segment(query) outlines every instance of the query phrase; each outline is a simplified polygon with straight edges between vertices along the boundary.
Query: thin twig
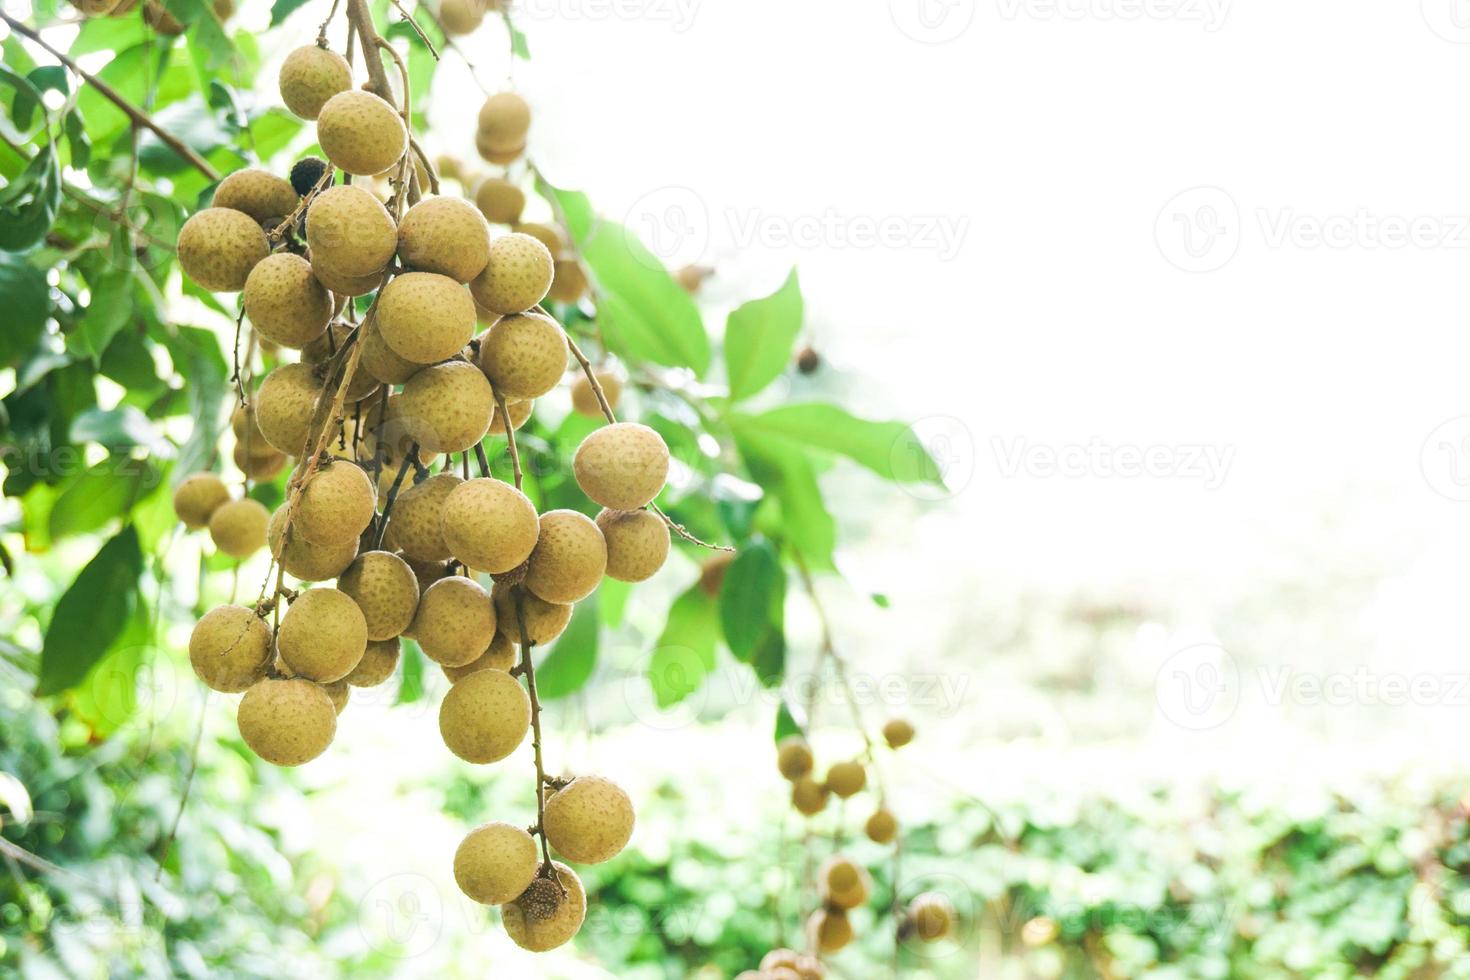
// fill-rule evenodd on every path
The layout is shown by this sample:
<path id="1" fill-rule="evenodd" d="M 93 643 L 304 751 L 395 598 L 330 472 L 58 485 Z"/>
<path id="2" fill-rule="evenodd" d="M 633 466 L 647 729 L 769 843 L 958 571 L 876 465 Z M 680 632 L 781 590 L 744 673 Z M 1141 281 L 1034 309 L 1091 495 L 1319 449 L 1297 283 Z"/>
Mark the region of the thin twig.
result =
<path id="1" fill-rule="evenodd" d="M 514 426 L 508 412 L 507 404 L 503 395 L 499 390 L 492 387 L 492 391 L 496 404 L 496 408 L 502 418 L 507 437 L 509 453 L 511 459 L 514 484 L 517 489 L 521 489 L 523 478 L 514 430 Z"/>

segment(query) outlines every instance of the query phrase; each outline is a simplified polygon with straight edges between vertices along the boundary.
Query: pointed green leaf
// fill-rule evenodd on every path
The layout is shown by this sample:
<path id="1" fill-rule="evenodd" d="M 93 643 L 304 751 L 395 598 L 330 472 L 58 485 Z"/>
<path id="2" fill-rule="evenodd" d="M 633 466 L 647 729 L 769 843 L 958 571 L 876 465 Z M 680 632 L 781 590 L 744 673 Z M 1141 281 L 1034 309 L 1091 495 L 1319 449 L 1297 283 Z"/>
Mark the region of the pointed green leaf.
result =
<path id="1" fill-rule="evenodd" d="M 912 429 L 900 422 L 879 422 L 860 419 L 834 405 L 823 403 L 806 403 L 782 406 L 758 415 L 739 415 L 732 417 L 732 424 L 743 437 L 763 443 L 777 442 L 793 448 L 814 448 L 843 455 L 889 480 L 902 483 L 941 483 L 939 469 Z"/>
<path id="2" fill-rule="evenodd" d="M 720 626 L 718 604 L 697 583 L 674 601 L 649 663 L 648 674 L 659 707 L 664 708 L 680 701 L 698 689 L 714 666 Z"/>
<path id="3" fill-rule="evenodd" d="M 572 694 L 581 689 L 592 675 L 597 662 L 599 633 L 598 593 L 594 594 L 578 604 L 566 629 L 556 640 L 543 661 L 536 669 L 537 691 L 541 698 L 552 700 Z"/>
<path id="4" fill-rule="evenodd" d="M 745 303 L 730 314 L 727 323 L 724 345 L 731 402 L 738 401 L 758 393 L 782 373 L 790 362 L 792 349 L 803 323 L 804 304 L 795 268 L 784 283 L 773 295 Z"/>
<path id="5" fill-rule="evenodd" d="M 109 539 L 81 571 L 57 603 L 44 639 L 38 683 L 37 695 L 47 695 L 66 690 L 80 682 L 107 651 L 126 625 L 136 603 L 138 579 L 142 572 L 143 560 L 137 532 L 129 525 Z"/>

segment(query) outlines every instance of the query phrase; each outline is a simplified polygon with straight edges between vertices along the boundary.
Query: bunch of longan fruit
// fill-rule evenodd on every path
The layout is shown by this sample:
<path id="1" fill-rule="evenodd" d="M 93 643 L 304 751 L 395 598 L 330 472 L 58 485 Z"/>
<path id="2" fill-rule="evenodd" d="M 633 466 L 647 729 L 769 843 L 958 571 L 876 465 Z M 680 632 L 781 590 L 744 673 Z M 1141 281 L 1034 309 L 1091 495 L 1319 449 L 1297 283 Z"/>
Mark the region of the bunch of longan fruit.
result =
<path id="1" fill-rule="evenodd" d="M 232 418 L 236 461 L 247 477 L 265 478 L 294 460 L 285 501 L 272 516 L 254 500 L 235 501 L 215 474 L 195 474 L 179 486 L 174 503 L 186 526 L 207 526 L 222 551 L 241 556 L 266 543 L 280 572 L 316 587 L 278 588 L 252 607 L 230 603 L 210 610 L 194 628 L 188 650 L 195 673 L 212 690 L 241 694 L 237 723 L 246 744 L 266 762 L 292 767 L 316 758 L 330 745 L 351 688 L 381 685 L 395 673 L 402 637 L 411 637 L 452 683 L 438 711 L 440 732 L 449 751 L 470 763 L 489 764 L 509 756 L 535 727 L 538 821 L 530 830 L 495 821 L 470 832 L 454 855 L 454 877 L 466 896 L 500 908 L 505 931 L 524 949 L 559 947 L 578 931 L 586 913 L 586 894 L 574 870 L 549 858 L 552 849 L 572 864 L 607 862 L 625 847 L 635 826 L 632 801 L 617 784 L 595 775 L 552 780 L 542 770 L 531 648 L 554 640 L 605 575 L 627 582 L 645 581 L 663 565 L 670 548 L 669 526 L 650 506 L 664 486 L 671 458 L 665 441 L 649 426 L 609 422 L 586 437 L 572 459 L 575 482 L 602 510 L 595 520 L 568 508 L 540 513 L 518 486 L 490 476 L 481 445 L 487 434 L 507 437 L 514 458 L 514 432 L 566 374 L 570 343 L 560 324 L 540 308 L 557 275 L 556 259 L 541 238 L 523 231 L 493 236 L 481 206 L 453 197 L 426 196 L 403 211 L 404 182 L 416 179 L 408 131 L 398 110 L 376 93 L 355 88 L 346 60 L 322 47 L 305 47 L 287 57 L 279 81 L 285 105 L 315 124 L 326 162 L 307 157 L 287 180 L 260 169 L 242 170 L 221 181 L 211 206 L 188 218 L 178 238 L 179 264 L 195 283 L 214 292 L 242 292 L 242 313 L 263 345 L 300 352 L 300 359 L 272 369 Z M 523 152 L 529 114 L 514 96 L 492 96 L 481 116 L 480 146 L 485 155 Z M 398 188 L 387 205 L 362 182 L 335 183 L 336 170 L 353 177 L 395 174 Z M 374 295 L 359 323 L 353 297 Z M 470 451 L 478 453 L 482 476 L 469 479 Z M 450 466 L 453 453 L 462 453 L 463 476 Z M 618 388 L 607 383 L 602 396 L 615 403 Z"/>

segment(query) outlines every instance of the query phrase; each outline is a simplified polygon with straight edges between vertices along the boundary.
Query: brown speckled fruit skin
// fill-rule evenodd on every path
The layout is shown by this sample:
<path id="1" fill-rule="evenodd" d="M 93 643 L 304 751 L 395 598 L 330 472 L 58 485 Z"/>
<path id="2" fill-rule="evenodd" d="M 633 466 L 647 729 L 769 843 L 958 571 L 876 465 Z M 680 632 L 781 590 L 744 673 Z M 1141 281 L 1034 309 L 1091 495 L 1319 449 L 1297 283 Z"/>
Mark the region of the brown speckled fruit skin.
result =
<path id="1" fill-rule="evenodd" d="M 463 482 L 447 496 L 442 514 L 442 528 L 444 539 L 454 557 L 471 568 L 494 575 L 507 572 L 524 562 L 535 548 L 539 532 L 538 518 L 534 506 L 522 492 L 501 480 L 481 478 Z"/>
<path id="2" fill-rule="evenodd" d="M 232 452 L 232 457 L 236 465 L 244 475 L 255 481 L 264 481 L 272 479 L 279 474 L 286 465 L 287 457 L 265 443 L 263 439 L 257 437 L 264 449 L 254 453 L 249 452 L 243 443 L 236 444 Z"/>
<path id="3" fill-rule="evenodd" d="M 483 180 L 475 191 L 475 203 L 486 220 L 490 223 L 512 225 L 518 221 L 525 205 L 525 194 L 519 187 L 504 178 L 491 176 Z"/>
<path id="4" fill-rule="evenodd" d="M 382 338 L 393 351 L 406 360 L 426 366 L 454 356 L 461 351 L 473 335 L 476 323 L 474 303 L 469 291 L 460 283 L 447 276 L 428 272 L 411 272 L 396 277 L 384 288 L 379 297 L 376 318 Z"/>
<path id="5" fill-rule="evenodd" d="M 475 366 L 456 360 L 426 368 L 414 375 L 403 387 L 400 416 L 423 449 L 435 452 L 460 452 L 479 442 L 488 431 L 494 406 L 493 394 L 489 383 Z"/>
<path id="6" fill-rule="evenodd" d="M 491 242 L 488 262 L 483 271 L 469 283 L 475 301 L 485 308 L 502 315 L 523 312 L 530 309 L 547 296 L 554 276 L 554 261 L 543 243 L 528 234 L 510 233 Z"/>
<path id="7" fill-rule="evenodd" d="M 565 374 L 568 352 L 567 340 L 559 324 L 550 317 L 535 312 L 508 315 L 497 320 L 481 338 L 479 366 L 496 390 L 509 400 L 535 399 L 552 390 Z"/>
<path id="8" fill-rule="evenodd" d="M 229 490 L 217 474 L 206 472 L 191 474 L 175 489 L 173 500 L 175 513 L 189 530 L 197 530 L 208 526 L 209 519 L 216 510 L 230 500 Z"/>
<path id="9" fill-rule="evenodd" d="M 278 631 L 277 644 L 282 660 L 298 675 L 323 684 L 343 679 L 357 666 L 365 652 L 367 641 L 366 619 L 357 605 L 347 594 L 333 588 L 319 587 L 302 592 L 290 606 L 282 620 Z"/>
<path id="10" fill-rule="evenodd" d="M 335 94 L 322 107 L 317 120 L 318 143 L 331 163 L 350 174 L 368 176 L 381 173 L 398 162 L 408 148 L 407 131 L 399 114 L 389 103 L 376 94 L 354 89 Z"/>
<path id="11" fill-rule="evenodd" d="M 584 416 L 602 419 L 603 413 L 592 386 L 586 377 L 585 373 L 579 372 L 571 385 L 571 398 L 573 409 Z M 615 372 L 603 369 L 598 369 L 593 372 L 611 408 L 616 411 L 622 392 L 623 384 L 621 377 Z"/>
<path id="12" fill-rule="evenodd" d="M 516 648 L 504 633 L 498 632 L 488 648 L 477 659 L 466 665 L 455 667 L 443 666 L 442 671 L 452 684 L 473 673 L 485 669 L 495 669 L 509 672 L 516 664 L 518 657 Z"/>
<path id="13" fill-rule="evenodd" d="M 290 53 L 282 64 L 278 77 L 278 85 L 284 102 L 289 110 L 300 118 L 311 120 L 317 119 L 325 103 L 334 96 L 352 88 L 352 76 L 350 66 L 340 54 L 313 45 L 298 47 Z"/>
<path id="14" fill-rule="evenodd" d="M 596 503 L 611 509 L 636 510 L 650 503 L 664 487 L 669 467 L 669 451 L 662 437 L 651 428 L 637 423 L 617 423 L 602 427 L 588 436 L 577 449 L 573 462 L 574 475 L 583 492 Z"/>
<path id="15" fill-rule="evenodd" d="M 211 206 L 230 208 L 243 212 L 258 222 L 279 221 L 292 212 L 301 200 L 289 182 L 274 174 L 259 168 L 246 168 L 230 174 L 216 187 Z"/>
<path id="16" fill-rule="evenodd" d="M 548 295 L 552 301 L 564 303 L 573 303 L 579 300 L 587 291 L 589 284 L 587 274 L 581 263 L 574 258 L 555 258 L 553 282 Z"/>
<path id="17" fill-rule="evenodd" d="M 441 274 L 466 284 L 483 270 L 489 258 L 490 232 L 484 218 L 475 207 L 463 199 L 448 197 L 431 197 L 420 201 L 407 211 L 399 228 L 399 256 L 408 267 L 415 270 Z"/>
<path id="18" fill-rule="evenodd" d="M 563 945 L 576 935 L 585 919 L 587 899 L 584 887 L 575 872 L 560 862 L 553 862 L 553 868 L 557 879 L 566 890 L 566 895 L 550 917 L 544 918 L 530 914 L 519 904 L 512 902 L 501 907 L 502 922 L 508 936 L 521 948 L 534 952 L 544 952 Z"/>
<path id="19" fill-rule="evenodd" d="M 528 592 L 523 596 L 527 632 L 531 643 L 537 646 L 549 643 L 562 633 L 568 624 L 573 611 L 572 605 L 548 602 Z M 497 611 L 500 631 L 518 646 L 522 641 L 519 618 L 512 588 L 502 583 L 495 583 L 492 589 L 492 599 Z"/>
<path id="20" fill-rule="evenodd" d="M 400 641 L 396 637 L 386 640 L 369 640 L 362 661 L 343 679 L 349 684 L 356 687 L 375 687 L 387 681 L 395 671 L 400 658 Z"/>
<path id="21" fill-rule="evenodd" d="M 671 543 L 669 529 L 663 520 L 647 510 L 619 511 L 605 509 L 596 517 L 596 524 L 603 533 L 607 549 L 607 575 L 618 580 L 632 583 L 644 581 L 653 576 L 663 565 L 667 558 Z"/>
<path id="22" fill-rule="evenodd" d="M 317 195 L 307 209 L 307 241 L 312 253 L 312 263 L 342 277 L 364 277 L 380 274 L 397 248 L 397 229 L 386 209 L 371 193 L 356 185 L 340 185 L 329 188 Z"/>
<path id="23" fill-rule="evenodd" d="M 534 237 L 544 245 L 554 258 L 564 254 L 567 246 L 566 240 L 559 228 L 538 222 L 523 222 L 513 226 L 513 231 Z"/>
<path id="24" fill-rule="evenodd" d="M 331 698 L 321 686 L 304 679 L 264 679 L 247 690 L 239 705 L 237 720 L 242 738 L 260 758 L 279 766 L 297 766 L 316 758 L 330 745 L 336 730 L 336 712 Z"/>
<path id="25" fill-rule="evenodd" d="M 570 510 L 554 510 L 541 515 L 538 541 L 530 557 L 525 583 L 530 591 L 546 601 L 556 603 L 573 603 L 589 595 L 601 581 L 607 566 L 607 545 L 598 526 L 583 514 Z"/>
<path id="26" fill-rule="evenodd" d="M 371 551 L 360 555 L 338 579 L 338 588 L 352 598 L 362 611 L 367 625 L 367 633 L 369 641 L 385 641 L 398 637 L 412 622 L 419 600 L 418 582 L 414 572 L 402 558 L 388 551 Z"/>
<path id="27" fill-rule="evenodd" d="M 262 504 L 250 498 L 227 502 L 215 510 L 210 519 L 209 528 L 211 538 L 220 551 L 237 559 L 248 557 L 266 544 L 266 529 L 270 514 Z"/>
<path id="28" fill-rule="evenodd" d="M 247 278 L 243 295 L 245 313 L 259 334 L 281 346 L 299 349 L 324 333 L 333 313 L 332 296 L 312 273 L 310 263 L 298 255 L 282 251 L 269 256 L 256 265 Z"/>
<path id="29" fill-rule="evenodd" d="M 365 322 L 362 340 L 363 347 L 360 363 L 360 367 L 382 383 L 392 385 L 403 384 L 424 366 L 407 360 L 393 351 L 382 338 L 374 315 Z"/>
<path id="30" fill-rule="evenodd" d="M 463 760 L 479 764 L 491 763 L 506 757 L 520 745 L 529 727 L 530 717 L 530 702 L 525 690 L 516 679 L 503 671 L 483 670 L 471 674 L 453 685 L 442 700 L 439 718 L 441 735 L 447 747 Z"/>
<path id="31" fill-rule="evenodd" d="M 191 635 L 188 648 L 191 665 L 199 678 L 211 689 L 226 693 L 245 691 L 263 676 L 270 661 L 272 636 L 269 624 L 252 610 L 238 605 L 222 605 L 210 610 L 196 625 Z"/>
<path id="32" fill-rule="evenodd" d="M 357 553 L 358 541 L 350 540 L 331 545 L 313 545 L 303 540 L 293 527 L 288 534 L 284 545 L 279 552 L 279 563 L 286 573 L 304 581 L 322 581 L 335 578 L 350 565 Z M 283 504 L 272 516 L 267 529 L 267 540 L 273 554 L 277 552 L 285 522 L 286 508 Z"/>
<path id="33" fill-rule="evenodd" d="M 545 826 L 550 844 L 565 858 L 578 864 L 599 864 L 611 859 L 621 852 L 631 838 L 635 821 L 634 808 L 628 794 L 615 783 L 602 777 L 585 776 L 576 778 L 567 786 L 550 797 L 545 806 Z"/>
<path id="34" fill-rule="evenodd" d="M 467 896 L 480 904 L 499 905 L 516 899 L 530 884 L 538 871 L 539 863 L 536 841 L 524 829 L 505 823 L 496 822 L 484 825 L 470 832 L 456 850 L 453 865 L 456 883 Z"/>
<path id="35" fill-rule="evenodd" d="M 309 363 L 283 364 L 267 374 L 255 396 L 257 423 L 267 442 L 277 450 L 288 455 L 299 456 L 303 453 L 312 415 L 322 389 Z"/>
<path id="36" fill-rule="evenodd" d="M 507 401 L 506 413 L 509 417 L 512 431 L 518 431 L 530 417 L 534 408 L 534 400 L 527 399 L 516 401 Z M 499 410 L 498 404 L 493 414 L 488 434 L 502 437 L 506 435 L 505 417 Z"/>
<path id="37" fill-rule="evenodd" d="M 334 461 L 321 465 L 304 487 L 294 519 L 294 526 L 305 540 L 314 544 L 330 544 L 359 537 L 373 518 L 376 504 L 375 489 L 371 479 L 361 467 L 350 461 Z"/>
<path id="38" fill-rule="evenodd" d="M 270 248 L 265 233 L 255 219 L 242 212 L 227 208 L 209 208 L 200 211 L 188 219 L 180 230 L 177 246 L 178 259 L 185 274 L 200 287 L 213 292 L 236 292 L 242 289 L 251 270 L 269 254 Z"/>
<path id="39" fill-rule="evenodd" d="M 494 636 L 497 623 L 496 611 L 488 593 L 477 582 L 462 576 L 453 576 L 439 580 L 425 590 L 409 629 L 425 654 L 441 665 L 463 666 L 477 659 L 489 645 Z"/>
<path id="40" fill-rule="evenodd" d="M 351 689 L 345 679 L 322 685 L 323 690 L 327 693 L 333 705 L 336 714 L 340 715 L 347 705 L 350 698 Z"/>
<path id="41" fill-rule="evenodd" d="M 479 111 L 477 121 L 477 138 L 490 147 L 507 150 L 524 144 L 531 122 L 530 106 L 522 97 L 512 92 L 499 92 L 489 96 Z"/>
<path id="42" fill-rule="evenodd" d="M 401 490 L 394 507 L 386 534 L 386 540 L 409 559 L 424 562 L 447 562 L 452 556 L 443 538 L 441 521 L 444 499 L 463 480 L 451 473 L 438 473 L 422 482 Z"/>
<path id="43" fill-rule="evenodd" d="M 376 290 L 383 280 L 381 271 L 362 276 L 348 276 L 340 275 L 321 265 L 313 256 L 312 272 L 321 284 L 330 291 L 338 296 L 351 297 L 365 295 Z"/>

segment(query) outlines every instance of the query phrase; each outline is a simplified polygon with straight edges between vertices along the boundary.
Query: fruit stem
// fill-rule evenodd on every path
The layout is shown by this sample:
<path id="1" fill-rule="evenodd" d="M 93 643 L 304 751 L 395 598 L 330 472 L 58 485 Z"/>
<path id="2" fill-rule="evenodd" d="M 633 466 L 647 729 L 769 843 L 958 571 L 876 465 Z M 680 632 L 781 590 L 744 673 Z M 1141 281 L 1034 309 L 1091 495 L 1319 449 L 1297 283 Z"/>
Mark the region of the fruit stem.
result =
<path id="1" fill-rule="evenodd" d="M 419 451 L 419 445 L 415 442 L 404 456 L 388 493 L 383 511 L 379 518 L 379 522 L 374 538 L 373 550 L 381 550 L 387 526 L 402 483 L 410 464 L 417 459 Z M 382 442 L 380 437 L 380 448 Z"/>
<path id="2" fill-rule="evenodd" d="M 536 779 L 535 787 L 537 806 L 537 822 L 534 833 L 540 839 L 543 861 L 540 871 L 541 876 L 558 880 L 554 874 L 545 827 L 545 798 L 544 787 L 548 784 L 543 761 L 539 698 L 537 694 L 531 643 L 525 617 L 524 587 L 517 585 L 512 587 L 512 597 L 515 604 L 521 643 L 521 659 L 518 666 L 525 678 L 531 709 L 531 722 Z M 565 885 L 562 889 L 565 896 Z"/>
<path id="3" fill-rule="evenodd" d="M 496 403 L 496 407 L 502 419 L 506 433 L 510 458 L 512 463 L 514 485 L 517 490 L 521 489 L 523 478 L 512 420 L 509 415 L 505 398 L 500 391 L 492 387 L 492 393 Z"/>

